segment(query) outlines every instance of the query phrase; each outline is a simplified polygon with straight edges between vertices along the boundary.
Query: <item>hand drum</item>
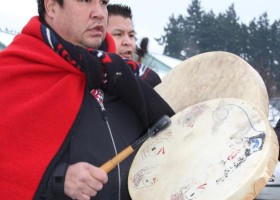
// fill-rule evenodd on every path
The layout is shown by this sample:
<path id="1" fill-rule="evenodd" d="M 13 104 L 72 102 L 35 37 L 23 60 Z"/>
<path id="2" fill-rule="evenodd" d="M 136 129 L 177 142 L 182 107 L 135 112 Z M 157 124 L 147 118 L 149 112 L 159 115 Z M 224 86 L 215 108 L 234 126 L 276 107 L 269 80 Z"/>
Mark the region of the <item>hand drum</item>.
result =
<path id="1" fill-rule="evenodd" d="M 128 179 L 129 191 L 133 200 L 202 200 L 206 199 L 217 200 L 246 200 L 253 199 L 265 186 L 272 174 L 276 166 L 279 152 L 277 138 L 275 133 L 262 110 L 249 102 L 241 99 L 229 98 L 218 98 L 195 104 L 176 113 L 171 119 L 171 125 L 166 129 L 154 137 L 147 140 L 141 147 L 137 153 L 131 166 Z"/>

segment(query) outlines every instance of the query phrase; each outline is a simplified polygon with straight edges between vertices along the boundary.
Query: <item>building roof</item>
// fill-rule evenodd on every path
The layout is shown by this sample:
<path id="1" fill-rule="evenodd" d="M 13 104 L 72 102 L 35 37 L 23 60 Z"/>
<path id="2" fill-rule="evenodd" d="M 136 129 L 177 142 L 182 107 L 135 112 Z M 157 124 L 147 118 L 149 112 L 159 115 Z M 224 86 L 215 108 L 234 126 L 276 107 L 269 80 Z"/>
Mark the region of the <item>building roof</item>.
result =
<path id="1" fill-rule="evenodd" d="M 160 54 L 152 53 L 151 54 L 154 58 L 167 65 L 171 68 L 173 68 L 177 65 L 183 61 L 172 57 Z"/>
<path id="2" fill-rule="evenodd" d="M 146 65 L 153 69 L 158 75 L 162 78 L 173 68 L 177 65 L 183 61 L 180 60 L 175 58 L 160 54 L 154 53 L 148 53 L 142 60 L 141 62 Z"/>

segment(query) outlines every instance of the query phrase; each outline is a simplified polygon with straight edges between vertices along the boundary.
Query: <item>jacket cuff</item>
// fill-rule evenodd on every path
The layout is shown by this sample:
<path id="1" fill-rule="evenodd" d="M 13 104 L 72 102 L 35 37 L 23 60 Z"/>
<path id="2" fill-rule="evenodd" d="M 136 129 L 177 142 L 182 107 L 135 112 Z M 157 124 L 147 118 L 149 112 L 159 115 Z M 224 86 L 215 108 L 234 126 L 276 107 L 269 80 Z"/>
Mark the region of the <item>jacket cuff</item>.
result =
<path id="1" fill-rule="evenodd" d="M 59 163 L 56 167 L 52 176 L 49 183 L 49 186 L 54 194 L 64 194 L 64 185 L 66 172 L 69 166 L 69 164 L 67 163 Z"/>

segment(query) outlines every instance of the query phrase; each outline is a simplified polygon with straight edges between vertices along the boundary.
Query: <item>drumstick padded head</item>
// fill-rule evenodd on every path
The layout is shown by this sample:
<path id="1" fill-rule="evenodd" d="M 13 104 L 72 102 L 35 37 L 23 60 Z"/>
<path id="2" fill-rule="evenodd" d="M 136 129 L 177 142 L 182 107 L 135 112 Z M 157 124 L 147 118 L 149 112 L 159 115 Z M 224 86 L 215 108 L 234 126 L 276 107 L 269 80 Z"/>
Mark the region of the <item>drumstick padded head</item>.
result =
<path id="1" fill-rule="evenodd" d="M 171 122 L 170 118 L 166 115 L 165 115 L 157 121 L 148 131 L 148 135 L 151 137 L 155 136 L 158 132 L 166 128 Z"/>

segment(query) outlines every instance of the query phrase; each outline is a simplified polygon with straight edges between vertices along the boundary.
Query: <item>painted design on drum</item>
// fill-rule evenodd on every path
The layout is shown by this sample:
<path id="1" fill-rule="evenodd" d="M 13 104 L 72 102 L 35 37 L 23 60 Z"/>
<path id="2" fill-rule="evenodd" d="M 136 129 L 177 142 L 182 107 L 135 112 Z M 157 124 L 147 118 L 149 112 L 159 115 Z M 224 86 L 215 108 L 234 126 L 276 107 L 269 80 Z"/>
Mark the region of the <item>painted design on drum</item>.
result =
<path id="1" fill-rule="evenodd" d="M 193 128 L 196 122 L 196 119 L 202 114 L 203 114 L 208 107 L 207 105 L 203 104 L 202 105 L 198 105 L 193 108 L 192 109 L 192 110 L 186 113 L 183 113 L 183 117 L 181 117 L 178 121 L 178 125 L 189 128 Z"/>
<path id="2" fill-rule="evenodd" d="M 220 177 L 216 179 L 216 184 L 220 184 L 232 173 L 238 168 L 246 161 L 248 157 L 254 153 L 262 150 L 265 138 L 265 134 L 264 131 L 260 131 L 255 129 L 248 114 L 241 106 L 233 104 L 228 104 L 217 108 L 215 112 L 213 112 L 213 118 L 218 124 L 220 121 L 220 124 L 230 116 L 230 110 L 233 107 L 238 109 L 242 114 L 243 119 L 239 119 L 239 125 L 237 122 L 234 126 L 239 127 L 237 133 L 233 133 L 233 135 L 230 139 L 229 148 L 228 153 L 222 161 L 221 159 L 220 165 L 224 168 L 223 173 Z M 258 134 L 250 137 L 246 136 L 252 130 Z"/>
<path id="3" fill-rule="evenodd" d="M 192 184 L 189 184 L 181 188 L 180 189 L 178 193 L 172 194 L 170 200 L 193 200 L 197 199 L 199 191 L 200 190 L 205 190 L 207 186 L 207 183 L 201 184 L 199 185 L 196 183 Z"/>
<path id="4" fill-rule="evenodd" d="M 239 130 L 232 135 L 239 135 L 239 137 L 235 136 L 231 137 L 228 145 L 229 149 L 226 153 L 226 155 L 224 159 L 219 162 L 218 167 L 215 163 L 211 163 L 207 168 L 208 173 L 204 174 L 221 174 L 216 176 L 218 178 L 210 179 L 206 177 L 195 180 L 188 182 L 176 192 L 171 195 L 170 200 L 192 200 L 199 199 L 200 195 L 206 190 L 208 186 L 215 184 L 218 185 L 225 181 L 229 176 L 232 173 L 244 163 L 250 155 L 262 150 L 264 144 L 265 138 L 265 132 L 263 131 L 256 130 L 251 121 L 248 114 L 243 108 L 238 105 L 232 104 L 228 104 L 217 108 L 213 113 L 212 119 L 216 124 L 216 128 L 222 126 L 230 115 L 230 107 L 234 106 L 236 108 L 240 110 L 245 120 L 241 120 L 243 125 L 238 124 L 242 127 L 242 130 Z M 250 137 L 246 136 L 252 130 L 258 134 Z M 244 121 L 247 127 L 244 129 Z M 242 132 L 240 135 L 240 131 Z M 215 183 L 212 182 L 215 181 Z"/>
<path id="5" fill-rule="evenodd" d="M 151 168 L 147 168 L 146 166 L 146 168 L 139 170 L 132 178 L 132 183 L 134 188 L 139 189 L 147 187 L 151 187 L 152 186 L 158 181 L 156 176 L 152 172 Z"/>
<path id="6" fill-rule="evenodd" d="M 171 194 L 170 199 L 171 200 L 193 200 L 200 199 L 200 195 L 208 188 L 209 184 L 209 176 L 211 176 L 209 172 L 209 171 L 206 170 L 196 176 L 198 177 L 197 178 L 189 179 L 188 180 L 185 184 L 185 185 L 179 188 L 173 193 Z"/>
<path id="7" fill-rule="evenodd" d="M 222 176 L 216 180 L 216 184 L 220 184 L 225 181 L 226 178 L 246 161 L 248 157 L 254 153 L 262 150 L 265 138 L 265 133 L 263 132 L 255 136 L 249 137 L 244 137 L 242 141 L 242 143 L 236 143 L 229 145 L 232 150 L 230 154 L 223 160 L 219 164 L 222 165 L 224 169 Z"/>
<path id="8" fill-rule="evenodd" d="M 147 141 L 146 142 L 147 145 L 141 150 L 141 155 L 142 159 L 144 159 L 148 157 L 160 156 L 164 156 L 166 153 L 167 149 L 166 145 L 173 139 L 172 133 L 170 129 L 168 129 L 164 134 L 160 134 L 155 137 L 154 137 Z"/>
<path id="9" fill-rule="evenodd" d="M 143 161 L 148 158 L 158 156 L 165 156 L 166 152 L 168 149 L 168 144 L 170 144 L 170 140 L 173 140 L 172 131 L 168 128 L 164 134 L 160 134 L 146 141 L 146 143 L 145 147 L 141 150 L 141 155 L 142 161 Z M 158 164 L 150 168 L 146 167 L 142 169 L 141 169 L 134 174 L 132 178 L 132 183 L 134 188 L 139 189 L 146 187 L 150 187 L 154 185 L 154 184 L 159 181 L 155 174 L 152 173 L 154 168 L 157 168 Z"/>

